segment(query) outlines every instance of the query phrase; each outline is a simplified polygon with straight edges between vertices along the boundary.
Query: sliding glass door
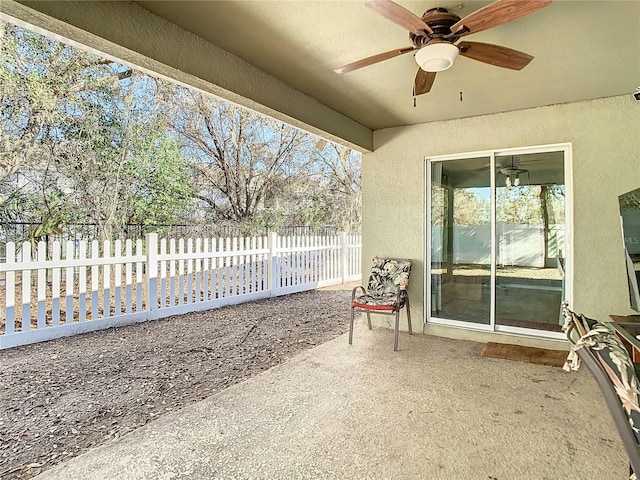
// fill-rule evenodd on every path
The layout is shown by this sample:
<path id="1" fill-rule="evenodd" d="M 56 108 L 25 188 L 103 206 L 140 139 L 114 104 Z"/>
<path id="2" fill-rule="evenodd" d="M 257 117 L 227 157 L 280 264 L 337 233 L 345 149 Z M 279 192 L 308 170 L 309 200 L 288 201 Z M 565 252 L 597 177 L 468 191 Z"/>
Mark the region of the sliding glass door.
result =
<path id="1" fill-rule="evenodd" d="M 489 325 L 491 316 L 491 239 L 490 228 L 491 212 L 490 203 L 491 168 L 489 156 L 440 162 L 432 162 L 431 167 L 431 261 L 432 297 L 431 314 L 441 318 Z"/>
<path id="2" fill-rule="evenodd" d="M 544 154 L 514 155 L 496 157 L 496 247 L 496 324 L 524 328 L 561 332 L 561 305 L 563 300 L 565 236 L 565 206 L 564 157 L 563 152 L 548 152 Z"/>
<path id="3" fill-rule="evenodd" d="M 569 154 L 569 146 L 557 146 L 483 153 L 478 155 L 440 157 L 428 160 L 429 207 L 426 211 L 429 231 L 427 251 L 428 259 L 427 292 L 428 322 L 488 330 L 549 336 L 561 331 L 561 304 L 568 294 L 567 276 L 568 260 L 567 191 L 565 172 Z"/>

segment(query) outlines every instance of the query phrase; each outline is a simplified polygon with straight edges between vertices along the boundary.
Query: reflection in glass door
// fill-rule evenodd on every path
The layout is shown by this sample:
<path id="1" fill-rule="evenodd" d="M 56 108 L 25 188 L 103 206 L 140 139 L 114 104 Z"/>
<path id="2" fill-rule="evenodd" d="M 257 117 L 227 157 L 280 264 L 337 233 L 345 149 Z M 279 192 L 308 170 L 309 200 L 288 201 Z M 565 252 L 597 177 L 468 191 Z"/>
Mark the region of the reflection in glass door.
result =
<path id="1" fill-rule="evenodd" d="M 489 157 L 475 158 L 431 163 L 431 293 L 431 315 L 439 318 L 484 324 L 490 324 L 491 296 L 491 234 L 490 230 L 491 214 L 491 166 Z"/>
<path id="2" fill-rule="evenodd" d="M 465 325 L 470 328 L 520 333 L 535 332 L 539 335 L 556 337 L 562 326 L 561 306 L 568 293 L 565 272 L 567 265 L 566 200 L 565 163 L 569 148 L 563 146 L 552 152 L 534 148 L 517 154 L 491 154 L 471 158 L 445 157 L 428 162 L 430 183 L 428 220 L 430 231 L 427 285 L 430 322 L 452 325 Z"/>
<path id="3" fill-rule="evenodd" d="M 561 305 L 564 295 L 565 207 L 564 152 L 547 152 L 543 154 L 534 154 L 496 157 L 496 271 L 495 324 L 500 325 L 561 332 Z"/>

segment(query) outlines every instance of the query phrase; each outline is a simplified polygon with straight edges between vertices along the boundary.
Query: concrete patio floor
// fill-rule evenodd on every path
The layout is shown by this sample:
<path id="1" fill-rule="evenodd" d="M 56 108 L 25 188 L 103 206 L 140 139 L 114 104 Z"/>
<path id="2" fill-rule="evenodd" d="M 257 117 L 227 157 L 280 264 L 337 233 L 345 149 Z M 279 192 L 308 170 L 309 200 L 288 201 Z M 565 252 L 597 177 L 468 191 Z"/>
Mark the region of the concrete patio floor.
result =
<path id="1" fill-rule="evenodd" d="M 513 480 L 624 479 L 628 468 L 623 448 L 594 381 L 586 370 L 567 374 L 563 369 L 481 357 L 483 344 L 421 335 L 400 334 L 400 352 L 392 352 L 393 331 L 380 329 L 369 331 L 360 323 L 356 328 L 353 347 L 348 345 L 346 334 L 310 350 L 262 374 L 158 420 L 104 446 L 99 447 L 39 475 L 37 479 L 327 479 L 472 479 Z"/>

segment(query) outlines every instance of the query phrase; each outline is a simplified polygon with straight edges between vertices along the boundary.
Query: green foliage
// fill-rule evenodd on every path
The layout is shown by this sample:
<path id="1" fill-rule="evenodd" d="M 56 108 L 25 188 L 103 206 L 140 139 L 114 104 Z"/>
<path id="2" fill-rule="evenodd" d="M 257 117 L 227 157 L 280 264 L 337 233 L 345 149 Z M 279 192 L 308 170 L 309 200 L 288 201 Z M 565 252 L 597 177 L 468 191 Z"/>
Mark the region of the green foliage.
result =
<path id="1" fill-rule="evenodd" d="M 564 186 L 554 185 L 546 186 L 532 185 L 515 187 L 502 187 L 497 190 L 497 221 L 506 224 L 520 224 L 543 225 L 545 221 L 543 213 L 543 202 L 546 202 L 547 220 L 549 224 L 559 224 L 564 223 Z"/>
<path id="2" fill-rule="evenodd" d="M 330 224 L 349 231 L 360 229 L 360 156 L 356 152 L 330 144 L 279 122 L 197 92 L 136 72 L 130 68 L 1 21 L 0 25 L 0 220 L 39 222 L 30 234 L 34 240 L 60 230 L 70 223 L 92 222 L 98 225 L 103 239 L 119 236 L 127 222 L 152 227 L 163 224 L 211 221 L 251 234 L 292 224 L 318 227 Z"/>
<path id="3" fill-rule="evenodd" d="M 470 188 L 466 189 L 454 189 L 454 204 L 453 208 L 454 222 L 457 225 L 466 225 L 470 226 L 485 225 L 490 224 L 490 201 L 488 195 L 482 195 L 488 189 L 477 189 Z"/>
<path id="4" fill-rule="evenodd" d="M 37 242 L 46 239 L 48 236 L 62 233 L 62 227 L 64 220 L 63 216 L 59 213 L 53 213 L 44 218 L 38 226 L 30 230 L 28 239 L 34 249 Z"/>
<path id="5" fill-rule="evenodd" d="M 168 138 L 157 132 L 152 132 L 128 166 L 127 176 L 135 185 L 136 195 L 131 198 L 129 207 L 132 213 L 128 223 L 149 225 L 180 223 L 192 217 L 194 208 L 192 198 L 194 193 L 191 181 L 192 165 L 182 154 L 179 146 L 176 141 Z"/>
<path id="6" fill-rule="evenodd" d="M 516 187 L 499 187 L 496 192 L 496 217 L 498 223 L 509 224 L 551 225 L 564 223 L 564 185 L 527 185 Z M 466 189 L 458 188 L 454 190 L 453 218 L 455 225 L 487 225 L 490 221 L 490 199 L 486 190 L 470 188 Z M 448 189 L 436 185 L 432 190 L 431 206 L 432 214 L 432 225 L 437 226 L 445 225 L 448 205 Z"/>

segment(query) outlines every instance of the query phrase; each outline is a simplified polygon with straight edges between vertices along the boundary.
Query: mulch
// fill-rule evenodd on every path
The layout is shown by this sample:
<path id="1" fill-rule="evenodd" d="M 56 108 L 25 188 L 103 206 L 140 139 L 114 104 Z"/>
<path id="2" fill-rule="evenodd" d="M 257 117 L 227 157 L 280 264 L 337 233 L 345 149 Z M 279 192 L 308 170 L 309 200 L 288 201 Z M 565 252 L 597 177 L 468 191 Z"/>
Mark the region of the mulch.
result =
<path id="1" fill-rule="evenodd" d="M 7 480 L 30 478 L 59 463 L 128 433 L 161 416 L 203 399 L 285 361 L 307 349 L 330 340 L 348 330 L 350 291 L 316 290 L 219 309 L 193 313 L 0 351 L 0 478 Z"/>

